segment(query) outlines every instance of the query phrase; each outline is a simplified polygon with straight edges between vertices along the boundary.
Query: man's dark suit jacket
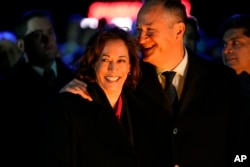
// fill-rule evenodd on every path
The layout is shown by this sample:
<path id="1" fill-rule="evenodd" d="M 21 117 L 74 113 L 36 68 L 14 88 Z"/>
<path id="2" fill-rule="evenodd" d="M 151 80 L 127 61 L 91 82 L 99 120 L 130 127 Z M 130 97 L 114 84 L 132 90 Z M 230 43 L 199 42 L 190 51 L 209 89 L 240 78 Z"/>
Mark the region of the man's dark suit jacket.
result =
<path id="1" fill-rule="evenodd" d="M 142 62 L 142 68 L 143 76 L 137 90 L 137 94 L 152 111 L 152 113 L 156 128 L 159 133 L 159 142 L 158 140 L 159 148 L 158 153 L 156 156 L 155 166 L 160 167 L 165 167 L 177 165 L 185 167 L 225 167 L 226 153 L 228 153 L 227 142 L 230 138 L 227 132 L 230 129 L 231 115 L 234 110 L 234 106 L 237 100 L 238 95 L 238 91 L 236 75 L 234 71 L 223 65 L 217 64 L 203 59 L 188 51 L 188 65 L 187 74 L 183 91 L 179 101 L 180 101 L 178 114 L 176 118 L 172 117 L 166 104 L 167 100 L 157 77 L 155 66 L 148 63 Z"/>
<path id="2" fill-rule="evenodd" d="M 73 72 L 58 59 L 57 60 L 57 68 L 58 76 L 56 80 L 56 85 L 52 90 L 48 87 L 40 75 L 28 64 L 22 60 L 11 69 L 10 73 L 2 81 L 2 87 L 0 88 L 2 121 L 4 125 L 3 127 L 2 140 L 12 144 L 3 144 L 2 148 L 4 153 L 3 159 L 11 166 L 16 166 L 16 164 L 27 166 L 41 166 L 41 156 L 43 132 L 42 125 L 42 109 L 45 105 L 49 96 L 54 93 L 57 92 L 65 85 L 73 79 Z"/>
<path id="3" fill-rule="evenodd" d="M 43 77 L 34 70 L 30 64 L 21 59 L 18 63 L 13 66 L 6 76 L 3 78 L 4 82 L 8 88 L 10 87 L 11 89 L 6 91 L 13 93 L 14 92 L 17 96 L 17 93 L 24 93 L 27 95 L 35 95 L 37 96 L 57 92 L 66 84 L 71 81 L 74 77 L 73 70 L 63 63 L 60 58 L 56 58 L 55 61 L 56 61 L 57 69 L 57 77 L 55 83 L 55 85 L 51 88 L 49 88 L 48 84 L 44 81 Z"/>
<path id="4" fill-rule="evenodd" d="M 48 107 L 46 119 L 47 119 L 46 130 L 45 150 L 44 153 L 45 157 L 44 166 L 47 167 L 146 167 L 151 165 L 151 132 L 150 117 L 147 113 L 142 104 L 140 104 L 132 93 L 128 89 L 124 89 L 122 95 L 123 104 L 122 111 L 122 123 L 119 122 L 104 93 L 97 84 L 88 83 L 88 91 L 95 101 L 91 102 L 85 99 L 84 99 L 79 95 L 77 95 L 66 92 L 59 94 Z"/>

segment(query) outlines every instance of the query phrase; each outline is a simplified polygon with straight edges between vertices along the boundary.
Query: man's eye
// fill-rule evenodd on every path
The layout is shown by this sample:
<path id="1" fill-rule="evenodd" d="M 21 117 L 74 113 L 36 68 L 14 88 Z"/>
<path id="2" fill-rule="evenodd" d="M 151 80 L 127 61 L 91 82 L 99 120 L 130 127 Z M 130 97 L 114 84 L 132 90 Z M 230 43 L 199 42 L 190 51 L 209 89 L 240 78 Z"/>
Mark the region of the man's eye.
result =
<path id="1" fill-rule="evenodd" d="M 141 29 L 137 29 L 136 31 L 136 35 L 137 37 L 141 34 L 142 30 Z"/>
<path id="2" fill-rule="evenodd" d="M 227 43 L 221 43 L 221 47 L 226 48 L 227 47 Z"/>
<path id="3" fill-rule="evenodd" d="M 152 36 L 154 32 L 154 29 L 149 28 L 147 31 L 147 35 L 150 36 Z"/>
<path id="4" fill-rule="evenodd" d="M 32 40 L 36 39 L 40 39 L 42 35 L 41 34 L 36 32 L 33 32 L 29 34 L 24 38 L 29 39 L 34 39 Z"/>
<path id="5" fill-rule="evenodd" d="M 238 41 L 234 41 L 233 44 L 233 46 L 236 46 L 240 44 Z"/>
<path id="6" fill-rule="evenodd" d="M 32 34 L 33 37 L 38 39 L 42 37 L 42 33 L 39 33 L 37 32 Z"/>

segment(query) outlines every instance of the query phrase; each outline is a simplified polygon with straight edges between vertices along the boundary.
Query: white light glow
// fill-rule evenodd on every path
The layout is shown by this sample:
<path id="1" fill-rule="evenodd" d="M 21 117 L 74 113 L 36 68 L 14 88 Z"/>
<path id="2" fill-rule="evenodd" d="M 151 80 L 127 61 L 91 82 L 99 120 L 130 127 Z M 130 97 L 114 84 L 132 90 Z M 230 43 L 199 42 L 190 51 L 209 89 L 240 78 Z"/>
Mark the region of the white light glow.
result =
<path id="1" fill-rule="evenodd" d="M 133 22 L 131 18 L 129 17 L 116 17 L 112 19 L 111 22 L 113 24 L 117 25 L 117 26 L 122 28 L 127 31 L 131 31 L 132 29 L 132 24 Z"/>
<path id="2" fill-rule="evenodd" d="M 96 18 L 83 18 L 80 23 L 81 28 L 85 29 L 86 28 L 96 29 L 98 26 L 98 19 Z"/>

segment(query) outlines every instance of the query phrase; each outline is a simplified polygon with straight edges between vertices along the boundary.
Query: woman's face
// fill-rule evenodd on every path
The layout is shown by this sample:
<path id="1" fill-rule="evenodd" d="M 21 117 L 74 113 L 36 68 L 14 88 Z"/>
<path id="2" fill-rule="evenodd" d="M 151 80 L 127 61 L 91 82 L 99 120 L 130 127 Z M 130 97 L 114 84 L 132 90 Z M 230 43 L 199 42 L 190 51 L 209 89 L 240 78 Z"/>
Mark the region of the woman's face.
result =
<path id="1" fill-rule="evenodd" d="M 107 41 L 99 58 L 95 64 L 94 68 L 95 68 L 96 77 L 98 85 L 103 89 L 106 94 L 109 93 L 116 93 L 114 92 L 120 93 L 127 77 L 130 71 L 130 62 L 128 49 L 124 42 L 125 41 L 119 40 L 121 39 L 117 39 L 115 40 L 111 40 Z"/>

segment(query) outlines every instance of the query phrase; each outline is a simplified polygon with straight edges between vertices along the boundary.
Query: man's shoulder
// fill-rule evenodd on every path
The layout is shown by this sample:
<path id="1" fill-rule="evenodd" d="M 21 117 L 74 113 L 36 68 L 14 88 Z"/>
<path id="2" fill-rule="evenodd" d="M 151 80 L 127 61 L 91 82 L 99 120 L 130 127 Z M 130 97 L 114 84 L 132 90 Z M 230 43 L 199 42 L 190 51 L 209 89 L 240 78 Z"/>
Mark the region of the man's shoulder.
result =
<path id="1" fill-rule="evenodd" d="M 72 67 L 64 63 L 60 58 L 56 58 L 55 61 L 56 61 L 58 73 L 62 73 L 65 77 L 65 75 L 69 75 L 70 77 L 74 77 L 73 76 L 75 73 L 75 68 Z"/>
<path id="2" fill-rule="evenodd" d="M 147 62 L 141 61 L 140 62 L 141 71 L 143 72 L 150 71 L 155 71 L 156 69 L 157 68 L 153 65 Z"/>
<path id="3" fill-rule="evenodd" d="M 17 78 L 23 77 L 25 75 L 31 74 L 29 73 L 32 71 L 31 64 L 30 66 L 27 62 L 23 61 L 20 61 L 16 63 L 6 74 L 3 78 L 3 80 L 11 80 Z"/>
<path id="4" fill-rule="evenodd" d="M 190 56 L 189 60 L 191 65 L 195 63 L 197 64 L 195 65 L 199 65 L 200 69 L 202 67 L 207 69 L 211 71 L 216 71 L 218 73 L 223 72 L 232 73 L 236 74 L 234 70 L 233 69 L 228 67 L 229 66 L 226 66 L 222 63 L 217 61 L 214 59 L 208 59 L 197 55 L 195 56 Z"/>

